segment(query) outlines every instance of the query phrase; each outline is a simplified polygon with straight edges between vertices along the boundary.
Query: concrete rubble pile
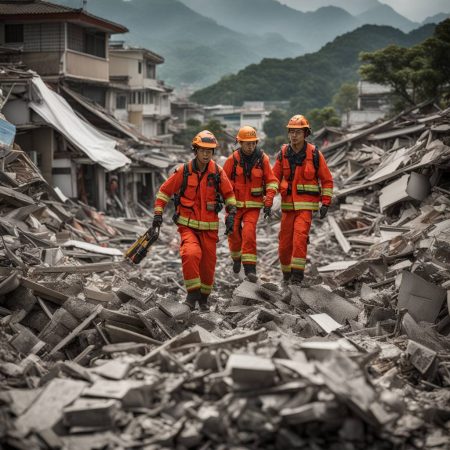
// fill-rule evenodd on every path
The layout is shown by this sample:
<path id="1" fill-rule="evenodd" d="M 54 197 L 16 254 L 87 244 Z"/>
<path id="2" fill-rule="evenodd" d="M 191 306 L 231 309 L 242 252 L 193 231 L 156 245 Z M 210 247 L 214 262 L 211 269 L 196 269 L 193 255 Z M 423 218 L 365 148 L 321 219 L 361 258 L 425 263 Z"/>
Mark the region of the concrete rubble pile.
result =
<path id="1" fill-rule="evenodd" d="M 337 180 L 337 200 L 325 221 L 314 220 L 305 284 L 300 287 L 281 286 L 277 252 L 278 221 L 259 225 L 258 284 L 233 277 L 228 249 L 221 228 L 215 288 L 208 313 L 192 312 L 180 301 L 184 298 L 176 229 L 166 218 L 160 238 L 139 267 L 123 261 L 122 252 L 146 227 L 145 222 L 106 217 L 88 207 L 60 200 L 22 153 L 3 161 L 4 172 L 16 185 L 0 180 L 1 235 L 0 262 L 0 441 L 10 448 L 100 449 L 105 448 L 193 448 L 336 449 L 447 448 L 450 425 L 450 339 L 449 292 L 450 286 L 449 111 L 419 109 L 346 136 L 324 150 Z M 26 165 L 28 177 L 21 176 Z"/>

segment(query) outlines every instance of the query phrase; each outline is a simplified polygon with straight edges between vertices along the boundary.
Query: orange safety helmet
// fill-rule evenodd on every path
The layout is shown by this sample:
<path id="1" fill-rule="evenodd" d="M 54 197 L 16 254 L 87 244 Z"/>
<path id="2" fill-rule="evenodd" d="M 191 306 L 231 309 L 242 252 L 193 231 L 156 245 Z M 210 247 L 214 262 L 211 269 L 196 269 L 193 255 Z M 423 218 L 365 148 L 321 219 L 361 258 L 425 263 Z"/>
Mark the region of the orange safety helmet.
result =
<path id="1" fill-rule="evenodd" d="M 198 147 L 214 149 L 218 146 L 217 138 L 216 140 L 215 136 L 211 132 L 207 130 L 204 130 L 200 132 L 193 138 L 192 143 L 193 150 L 194 149 Z"/>
<path id="2" fill-rule="evenodd" d="M 291 129 L 300 129 L 304 128 L 308 129 L 305 132 L 305 136 L 310 135 L 311 131 L 310 125 L 307 119 L 302 115 L 294 115 L 289 121 L 286 127 L 286 128 Z"/>
<path id="3" fill-rule="evenodd" d="M 255 129 L 249 126 L 244 126 L 240 128 L 238 133 L 236 137 L 236 141 L 239 142 L 257 142 L 258 140 L 257 134 Z"/>

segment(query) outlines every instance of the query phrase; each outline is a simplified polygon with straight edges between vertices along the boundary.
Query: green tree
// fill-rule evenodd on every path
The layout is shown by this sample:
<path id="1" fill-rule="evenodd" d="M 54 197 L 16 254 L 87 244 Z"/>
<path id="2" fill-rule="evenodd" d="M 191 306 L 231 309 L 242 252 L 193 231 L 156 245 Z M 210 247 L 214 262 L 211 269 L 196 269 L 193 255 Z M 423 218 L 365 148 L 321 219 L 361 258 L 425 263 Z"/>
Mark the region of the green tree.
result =
<path id="1" fill-rule="evenodd" d="M 263 129 L 268 138 L 275 138 L 279 136 L 286 136 L 286 125 L 289 119 L 289 115 L 286 111 L 278 110 L 273 110 L 269 115 L 266 121 L 264 122 Z"/>
<path id="2" fill-rule="evenodd" d="M 349 115 L 350 111 L 356 109 L 357 105 L 358 95 L 358 89 L 355 84 L 347 83 L 343 83 L 340 88 L 338 92 L 333 96 L 333 105 L 341 114 L 346 113 L 347 117 L 347 122 L 348 124 Z"/>
<path id="3" fill-rule="evenodd" d="M 315 108 L 307 112 L 306 116 L 310 123 L 313 132 L 325 126 L 340 126 L 341 121 L 337 114 L 336 110 L 332 106 L 328 106 L 320 109 Z"/>
<path id="4" fill-rule="evenodd" d="M 186 122 L 186 129 L 182 130 L 178 133 L 174 134 L 173 140 L 174 144 L 181 145 L 187 148 L 190 148 L 192 139 L 197 133 L 203 129 L 200 121 L 193 119 L 188 119 Z"/>
<path id="5" fill-rule="evenodd" d="M 394 94 L 399 100 L 398 106 L 403 107 L 409 105 L 414 105 L 421 101 L 439 96 L 448 88 L 448 81 L 450 77 L 450 18 L 437 25 L 433 36 L 422 43 L 409 48 L 405 48 L 395 45 L 390 45 L 386 48 L 369 53 L 361 53 L 360 58 L 365 64 L 360 67 L 359 73 L 364 80 L 390 86 Z"/>

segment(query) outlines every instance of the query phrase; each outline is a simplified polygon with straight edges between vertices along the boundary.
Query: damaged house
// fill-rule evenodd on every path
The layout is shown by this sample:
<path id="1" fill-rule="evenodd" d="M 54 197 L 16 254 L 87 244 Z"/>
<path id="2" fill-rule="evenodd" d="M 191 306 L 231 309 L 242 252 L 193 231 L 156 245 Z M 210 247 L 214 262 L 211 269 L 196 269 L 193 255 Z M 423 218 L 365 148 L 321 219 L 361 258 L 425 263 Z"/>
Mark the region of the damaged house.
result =
<path id="1" fill-rule="evenodd" d="M 0 2 L 0 12 L 3 22 L 0 26 L 0 43 L 2 47 L 2 60 L 6 65 L 0 77 L 1 87 L 4 93 L 8 93 L 3 110 L 7 119 L 17 127 L 16 143 L 31 156 L 49 183 L 60 188 L 61 192 L 69 198 L 76 198 L 103 211 L 110 209 L 110 213 L 130 216 L 146 210 L 144 205 L 153 194 L 162 172 L 177 161 L 178 156 L 166 157 L 168 151 L 181 153 L 183 148 L 170 145 L 171 135 L 167 133 L 167 124 L 170 117 L 169 89 L 154 78 L 156 72 L 148 60 L 141 68 L 147 76 L 141 83 L 152 86 L 146 90 L 158 99 L 159 109 L 149 116 L 153 129 L 137 123 L 132 112 L 120 115 L 122 105 L 132 107 L 133 91 L 127 75 L 125 84 L 110 80 L 111 57 L 108 45 L 109 35 L 128 31 L 125 27 L 97 17 L 84 10 L 70 8 L 38 0 Z M 27 72 L 26 68 L 35 71 L 40 77 Z M 154 64 L 164 62 L 160 56 Z M 146 50 L 147 55 L 153 54 Z"/>

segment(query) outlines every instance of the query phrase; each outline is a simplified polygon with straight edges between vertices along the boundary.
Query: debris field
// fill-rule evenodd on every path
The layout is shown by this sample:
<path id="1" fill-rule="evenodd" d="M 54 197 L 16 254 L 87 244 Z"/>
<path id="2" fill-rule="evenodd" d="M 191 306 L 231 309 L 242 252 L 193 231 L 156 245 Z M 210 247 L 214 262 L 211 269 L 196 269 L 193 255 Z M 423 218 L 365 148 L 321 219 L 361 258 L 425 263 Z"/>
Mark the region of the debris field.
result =
<path id="1" fill-rule="evenodd" d="M 166 212 L 160 237 L 139 267 L 123 259 L 124 250 L 149 227 L 150 217 L 124 219 L 108 217 L 86 205 L 63 198 L 45 182 L 38 169 L 18 146 L 2 153 L 0 179 L 0 439 L 3 448 L 26 449 L 247 449 L 447 449 L 450 443 L 450 112 L 428 103 L 393 118 L 346 134 L 322 150 L 338 185 L 328 219 L 314 219 L 305 282 L 300 288 L 282 285 L 278 259 L 279 210 L 268 224 L 259 219 L 257 284 L 233 275 L 227 243 L 221 227 L 215 285 L 208 313 L 192 312 L 182 303 L 185 296 L 178 253 L 178 235 Z"/>

